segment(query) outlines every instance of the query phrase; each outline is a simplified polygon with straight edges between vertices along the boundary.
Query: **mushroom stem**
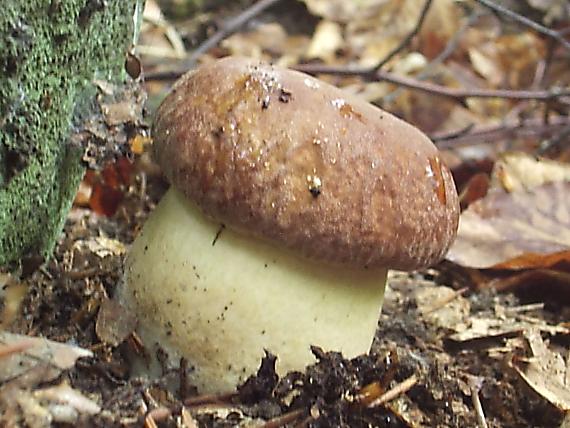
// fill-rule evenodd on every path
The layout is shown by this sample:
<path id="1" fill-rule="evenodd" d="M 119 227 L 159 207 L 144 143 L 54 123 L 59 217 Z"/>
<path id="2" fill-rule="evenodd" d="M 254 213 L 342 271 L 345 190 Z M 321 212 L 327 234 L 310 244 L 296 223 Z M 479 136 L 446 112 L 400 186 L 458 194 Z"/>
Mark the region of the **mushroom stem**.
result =
<path id="1" fill-rule="evenodd" d="M 127 260 L 124 280 L 118 292 L 119 298 L 128 310 L 135 311 L 139 319 L 138 333 L 153 356 L 156 344 L 168 353 L 171 363 L 184 355 L 193 367 L 189 380 L 203 393 L 231 390 L 257 370 L 265 349 L 278 356 L 277 370 L 280 375 L 292 370 L 301 370 L 313 361 L 309 345 L 317 345 L 327 350 L 341 351 L 348 358 L 368 352 L 375 333 L 385 287 L 386 269 L 358 269 L 325 265 L 302 258 L 258 239 L 241 235 L 207 218 L 178 191 L 171 188 L 152 214 L 134 243 Z"/>

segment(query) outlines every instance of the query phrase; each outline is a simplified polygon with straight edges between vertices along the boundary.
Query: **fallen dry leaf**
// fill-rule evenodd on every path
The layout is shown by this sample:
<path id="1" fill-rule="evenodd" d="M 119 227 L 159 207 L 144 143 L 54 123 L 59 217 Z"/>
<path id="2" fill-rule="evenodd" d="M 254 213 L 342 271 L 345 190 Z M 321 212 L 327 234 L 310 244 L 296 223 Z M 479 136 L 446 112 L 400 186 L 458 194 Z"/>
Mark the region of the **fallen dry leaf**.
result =
<path id="1" fill-rule="evenodd" d="M 447 256 L 448 260 L 465 267 L 480 268 L 508 269 L 512 270 L 546 268 L 568 264 L 570 247 L 570 199 L 566 197 L 570 189 L 570 165 L 541 158 L 524 153 L 511 152 L 503 154 L 497 161 L 493 169 L 490 188 L 485 197 L 474 202 L 461 215 L 457 240 Z"/>
<path id="2" fill-rule="evenodd" d="M 473 46 L 468 49 L 469 56 L 475 70 L 484 77 L 493 86 L 499 87 L 505 85 L 515 88 L 528 86 L 532 81 L 532 77 L 538 61 L 544 56 L 544 47 L 541 38 L 529 32 L 520 32 L 520 33 L 497 36 L 491 34 L 488 42 Z"/>
<path id="3" fill-rule="evenodd" d="M 564 357 L 558 353 L 551 350 L 543 340 L 538 330 L 530 330 L 524 333 L 532 354 L 531 358 L 514 358 L 510 361 L 510 365 L 532 389 L 552 404 L 562 411 L 570 411 L 570 358 L 567 356 L 565 361 Z"/>
<path id="4" fill-rule="evenodd" d="M 92 357 L 92 352 L 76 346 L 55 342 L 44 338 L 27 336 L 9 333 L 4 331 L 0 331 L 0 347 L 12 347 L 21 345 L 20 351 L 11 353 L 1 357 L 0 372 L 0 383 L 14 378 L 42 364 L 56 370 L 55 377 L 61 371 L 73 367 L 77 359 L 84 357 Z M 51 379 L 43 379 L 46 381 Z"/>
<path id="5" fill-rule="evenodd" d="M 446 307 L 447 312 L 454 312 L 455 316 L 449 316 L 438 325 L 453 333 L 447 337 L 452 341 L 462 343 L 484 339 L 497 340 L 514 339 L 513 344 L 520 343 L 515 340 L 527 331 L 538 331 L 553 335 L 558 334 L 570 335 L 570 330 L 567 326 L 551 324 L 540 318 L 532 316 L 532 311 L 544 308 L 544 304 L 534 304 L 511 307 L 506 307 L 496 301 L 494 305 L 494 311 L 487 311 L 471 314 L 469 312 L 469 300 L 457 295 Z M 513 348 L 509 348 L 507 352 L 512 352 Z M 497 353 L 496 347 L 493 352 Z M 438 310 L 443 311 L 444 307 Z"/>
<path id="6" fill-rule="evenodd" d="M 2 300 L 2 304 L 0 307 L 0 331 L 9 327 L 17 318 L 21 309 L 21 306 L 28 291 L 28 284 L 18 280 L 16 277 L 6 273 L 0 273 L 0 300 Z"/>
<path id="7" fill-rule="evenodd" d="M 73 246 L 75 250 L 87 250 L 101 258 L 104 258 L 108 256 L 116 256 L 124 254 L 126 252 L 126 248 L 125 244 L 118 240 L 105 237 L 106 236 L 100 236 L 76 241 Z"/>
<path id="8" fill-rule="evenodd" d="M 489 186 L 489 178 L 487 174 L 480 172 L 482 173 L 477 173 L 470 178 L 460 193 L 460 205 L 463 210 L 476 201 L 482 198 L 487 194 Z"/>
<path id="9" fill-rule="evenodd" d="M 445 286 L 424 286 L 418 288 L 414 294 L 417 307 L 424 319 L 437 326 L 446 329 L 453 329 L 453 326 L 460 324 L 462 325 L 469 316 L 470 308 L 469 300 L 461 296 L 457 291 Z"/>
<path id="10" fill-rule="evenodd" d="M 16 421 L 25 420 L 25 426 L 36 428 L 49 428 L 58 423 L 67 424 L 64 426 L 77 426 L 80 415 L 96 415 L 102 410 L 98 404 L 64 382 L 56 386 L 51 386 L 41 389 L 31 390 L 31 385 L 13 381 L 0 386 L 0 426 L 23 426 Z"/>
<path id="11" fill-rule="evenodd" d="M 511 259 L 534 259 L 541 255 L 570 251 L 570 182 L 548 183 L 531 189 L 508 193 L 496 190 L 489 192 L 486 197 L 472 204 L 461 216 L 457 240 L 447 255 L 447 259 L 462 266 L 474 268 L 498 268 Z M 540 266 L 535 259 L 532 266 Z"/>
<path id="12" fill-rule="evenodd" d="M 557 20 L 568 19 L 570 16 L 570 4 L 565 0 L 527 0 L 528 4 L 538 10 L 546 13 L 543 18 L 543 22 L 549 26 L 550 26 L 553 21 Z"/>
<path id="13" fill-rule="evenodd" d="M 54 422 L 71 423 L 75 423 L 80 413 L 92 415 L 98 413 L 102 410 L 98 404 L 64 382 L 56 386 L 53 386 L 37 390 L 33 392 L 33 397 L 43 404 L 51 412 Z"/>
<path id="14" fill-rule="evenodd" d="M 344 42 L 342 35 L 342 30 L 339 24 L 331 21 L 323 20 L 317 25 L 310 44 L 307 51 L 307 58 L 318 58 L 325 61 L 332 61 L 337 50 L 341 48 Z"/>
<path id="15" fill-rule="evenodd" d="M 508 192 L 513 192 L 532 188 L 547 183 L 566 181 L 570 181 L 570 164 L 555 161 L 535 156 L 520 152 L 507 152 L 498 159 L 492 173 L 492 181 L 491 186 L 495 188 L 501 188 Z"/>
<path id="16" fill-rule="evenodd" d="M 115 346 L 123 342 L 134 330 L 136 326 L 136 318 L 130 313 L 125 311 L 123 306 L 115 300 L 105 299 L 101 303 L 95 328 L 97 335 L 102 342 Z"/>
<path id="17" fill-rule="evenodd" d="M 536 269 L 530 270 L 517 271 L 506 276 L 495 278 L 483 276 L 481 281 L 476 284 L 477 288 L 486 288 L 490 287 L 501 292 L 506 292 L 518 290 L 525 290 L 533 292 L 536 297 L 542 300 L 553 299 L 559 303 L 568 302 L 570 298 L 570 295 L 567 290 L 570 283 L 570 273 L 552 269 Z M 540 285 L 533 290 L 532 285 Z"/>
<path id="18" fill-rule="evenodd" d="M 220 46 L 228 51 L 231 55 L 244 56 L 270 61 L 282 66 L 286 66 L 297 63 L 301 56 L 305 54 L 309 41 L 309 37 L 301 34 L 289 35 L 283 26 L 278 23 L 262 23 L 249 31 L 237 33 L 229 37 L 222 42 Z"/>
<path id="19" fill-rule="evenodd" d="M 473 315 L 469 319 L 467 324 L 459 324 L 449 327 L 454 329 L 458 332 L 449 336 L 449 339 L 458 342 L 465 342 L 482 339 L 514 337 L 530 329 L 535 329 L 546 332 L 550 334 L 569 334 L 570 330 L 562 326 L 551 325 L 540 319 L 527 317 L 524 319 L 509 318 L 503 319 L 490 315 Z"/>

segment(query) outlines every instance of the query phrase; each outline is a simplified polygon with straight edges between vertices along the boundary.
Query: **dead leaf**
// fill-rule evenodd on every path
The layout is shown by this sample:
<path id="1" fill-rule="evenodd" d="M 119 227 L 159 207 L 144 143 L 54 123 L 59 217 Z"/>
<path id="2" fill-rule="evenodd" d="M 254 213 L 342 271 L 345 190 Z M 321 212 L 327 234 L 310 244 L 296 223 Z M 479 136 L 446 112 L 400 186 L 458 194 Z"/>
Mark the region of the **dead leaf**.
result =
<path id="1" fill-rule="evenodd" d="M 456 332 L 447 337 L 451 340 L 457 342 L 466 342 L 484 339 L 495 339 L 512 340 L 511 345 L 520 347 L 520 341 L 516 339 L 529 330 L 543 332 L 553 335 L 556 334 L 570 334 L 570 330 L 567 326 L 550 324 L 542 318 L 532 316 L 532 311 L 543 308 L 544 304 L 534 304 L 512 307 L 507 307 L 495 300 L 494 311 L 488 311 L 472 314 L 461 319 L 454 323 L 449 323 L 446 328 Z M 502 352 L 514 352 L 512 346 Z M 498 353 L 497 348 L 493 348 L 493 353 Z"/>
<path id="2" fill-rule="evenodd" d="M 565 362 L 564 357 L 558 353 L 551 350 L 543 340 L 538 330 L 528 330 L 525 335 L 532 354 L 530 358 L 514 358 L 510 361 L 510 365 L 533 390 L 552 404 L 562 411 L 570 411 L 570 386 L 569 379 L 570 365 L 569 367 L 570 360 L 567 355 Z"/>
<path id="3" fill-rule="evenodd" d="M 49 409 L 54 421 L 64 423 L 75 423 L 80 414 L 94 415 L 98 413 L 102 410 L 98 404 L 70 386 L 65 381 L 58 385 L 37 390 L 33 392 L 33 396 L 46 407 Z"/>
<path id="4" fill-rule="evenodd" d="M 221 45 L 224 49 L 228 50 L 231 55 L 236 55 L 259 59 L 268 60 L 282 66 L 286 66 L 297 63 L 300 57 L 305 54 L 310 39 L 305 35 L 289 35 L 281 24 L 277 23 L 265 23 L 257 26 L 249 31 L 237 33 L 224 40 Z"/>
<path id="5" fill-rule="evenodd" d="M 543 22 L 549 26 L 553 21 L 557 20 L 568 19 L 570 16 L 570 4 L 565 0 L 527 0 L 528 4 L 538 10 L 545 12 L 545 16 L 543 18 Z"/>
<path id="6" fill-rule="evenodd" d="M 362 19 L 363 16 L 367 16 L 376 8 L 382 5 L 386 1 L 382 0 L 366 0 L 357 2 L 341 0 L 303 0 L 310 12 L 316 16 L 339 22 L 348 22 L 357 19 Z"/>
<path id="7" fill-rule="evenodd" d="M 18 280 L 13 276 L 7 273 L 0 273 L 0 298 L 3 303 L 0 309 L 0 330 L 6 329 L 8 327 L 17 319 L 23 302 L 28 290 L 28 285 L 24 282 Z"/>
<path id="8" fill-rule="evenodd" d="M 138 106 L 128 100 L 114 103 L 101 103 L 101 109 L 108 126 L 116 126 L 125 123 L 136 123 L 142 115 L 142 111 L 140 111 L 141 106 Z"/>
<path id="9" fill-rule="evenodd" d="M 117 346 L 125 340 L 134 330 L 136 326 L 136 320 L 135 316 L 126 311 L 116 300 L 106 299 L 101 302 L 96 324 L 96 333 L 101 341 L 112 346 Z"/>
<path id="10" fill-rule="evenodd" d="M 101 170 L 88 169 L 85 174 L 77 193 L 74 203 L 77 206 L 89 206 L 94 212 L 110 217 L 115 214 L 124 199 L 133 177 L 134 168 L 133 163 L 125 157 L 120 157 L 114 161 L 106 163 Z M 148 138 L 141 134 L 137 134 L 137 136 L 129 140 L 128 145 L 135 152 L 144 150 L 144 145 L 148 143 Z"/>
<path id="11" fill-rule="evenodd" d="M 74 248 L 85 248 L 99 257 L 102 258 L 109 256 L 116 256 L 124 254 L 126 250 L 125 244 L 118 240 L 105 237 L 106 236 L 99 236 L 84 240 L 80 240 L 74 243 Z"/>
<path id="12" fill-rule="evenodd" d="M 473 175 L 465 185 L 459 196 L 460 196 L 460 205 L 462 209 L 464 209 L 476 201 L 485 197 L 488 191 L 489 187 L 489 178 L 488 174 L 484 173 L 477 173 Z"/>
<path id="13" fill-rule="evenodd" d="M 458 331 L 447 338 L 457 342 L 464 342 L 489 338 L 498 338 L 515 337 L 532 328 L 552 334 L 569 334 L 570 330 L 566 327 L 547 324 L 545 321 L 537 318 L 516 319 L 515 317 L 504 318 L 488 315 L 473 315 L 469 319 L 467 324 L 459 324 L 449 327 Z"/>
<path id="14" fill-rule="evenodd" d="M 362 66 L 374 66 L 399 44 L 417 25 L 419 15 L 425 4 L 424 0 L 387 1 L 383 0 L 361 0 L 357 2 L 340 0 L 305 0 L 310 11 L 329 20 L 346 24 L 345 35 L 345 41 L 351 52 L 357 55 L 356 61 Z M 450 0 L 439 0 L 432 3 L 420 32 L 420 37 L 424 34 L 431 34 L 432 38 L 447 39 L 455 32 L 460 24 L 461 12 Z M 398 63 L 397 58 L 389 64 L 394 65 Z"/>
<path id="15" fill-rule="evenodd" d="M 114 215 L 118 209 L 124 198 L 124 193 L 120 190 L 114 188 L 100 183 L 95 183 L 89 198 L 89 206 L 94 212 L 110 217 Z"/>
<path id="16" fill-rule="evenodd" d="M 453 326 L 464 323 L 469 316 L 470 308 L 469 300 L 461 296 L 457 291 L 445 286 L 426 286 L 418 288 L 415 292 L 415 300 L 418 308 L 423 318 L 439 327 L 446 329 L 453 328 Z"/>
<path id="17" fill-rule="evenodd" d="M 331 61 L 333 58 L 337 50 L 340 49 L 344 42 L 342 35 L 342 30 L 339 24 L 331 21 L 323 20 L 317 25 L 310 44 L 307 51 L 307 58 L 318 58 L 325 61 Z"/>
<path id="18" fill-rule="evenodd" d="M 525 87 L 531 83 L 536 64 L 544 55 L 544 48 L 543 41 L 537 36 L 529 32 L 520 32 L 511 34 L 497 36 L 493 34 L 487 35 L 488 41 L 469 47 L 468 51 L 471 62 L 475 70 L 487 80 L 491 86 L 496 87 L 507 85 L 513 88 Z"/>
<path id="19" fill-rule="evenodd" d="M 43 338 L 26 336 L 0 331 L 0 346 L 8 347 L 12 347 L 20 345 L 22 349 L 18 352 L 14 352 L 1 357 L 0 372 L 0 382 L 4 382 L 10 379 L 15 378 L 41 364 L 46 365 L 55 370 L 55 377 L 63 370 L 69 369 L 73 367 L 78 359 L 84 357 L 92 357 L 93 355 L 91 351 L 75 346 L 56 342 Z M 46 381 L 51 379 L 43 379 Z"/>
<path id="20" fill-rule="evenodd" d="M 552 299 L 560 303 L 570 301 L 570 295 L 567 290 L 570 283 L 570 273 L 552 269 L 535 269 L 531 270 L 516 271 L 504 277 L 492 278 L 492 272 L 489 276 L 482 275 L 486 280 L 479 281 L 476 287 L 480 289 L 487 288 L 492 288 L 500 292 L 506 292 L 518 290 L 524 290 L 532 292 L 541 300 Z M 540 285 L 533 290 L 532 285 Z"/>
<path id="21" fill-rule="evenodd" d="M 492 188 L 501 188 L 508 192 L 512 192 L 530 189 L 546 183 L 566 181 L 570 181 L 570 165 L 520 152 L 507 152 L 498 159 L 492 173 Z"/>
<path id="22" fill-rule="evenodd" d="M 533 255 L 546 255 L 570 250 L 570 186 L 570 182 L 556 182 L 542 185 L 529 190 L 508 193 L 501 191 L 490 191 L 485 198 L 474 203 L 461 215 L 457 239 L 447 255 L 447 259 L 462 266 L 474 268 L 495 268 L 512 259 L 519 258 L 532 259 Z M 540 265 L 535 259 L 533 266 Z"/>
<path id="23" fill-rule="evenodd" d="M 520 256 L 511 259 L 505 262 L 494 265 L 493 268 L 497 269 L 520 270 L 527 269 L 552 268 L 556 268 L 570 272 L 570 250 L 547 254 L 526 253 Z"/>
<path id="24" fill-rule="evenodd" d="M 504 79 L 504 74 L 500 66 L 496 60 L 497 54 L 495 49 L 495 45 L 492 44 L 488 47 L 493 49 L 492 53 L 483 51 L 480 47 L 476 46 L 472 47 L 468 50 L 469 56 L 474 69 L 481 75 L 487 79 L 493 86 L 499 86 Z"/>

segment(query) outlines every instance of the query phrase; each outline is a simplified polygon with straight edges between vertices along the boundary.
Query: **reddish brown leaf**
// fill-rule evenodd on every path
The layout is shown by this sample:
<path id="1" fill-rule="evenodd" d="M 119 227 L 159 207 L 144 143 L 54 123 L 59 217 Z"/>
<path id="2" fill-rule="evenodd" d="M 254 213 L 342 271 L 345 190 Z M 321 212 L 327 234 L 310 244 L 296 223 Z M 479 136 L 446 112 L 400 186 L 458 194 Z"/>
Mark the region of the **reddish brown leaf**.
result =
<path id="1" fill-rule="evenodd" d="M 104 183 L 114 189 L 118 189 L 124 185 L 128 185 L 130 181 L 132 170 L 132 163 L 126 158 L 123 157 L 118 159 L 113 163 L 107 164 L 101 173 Z"/>
<path id="2" fill-rule="evenodd" d="M 505 262 L 497 264 L 492 267 L 494 269 L 519 270 L 527 269 L 546 268 L 556 268 L 556 269 L 570 272 L 570 250 L 549 254 L 526 253 Z"/>
<path id="3" fill-rule="evenodd" d="M 499 272 L 487 272 L 488 281 L 477 284 L 479 289 L 492 288 L 501 292 L 507 292 L 522 291 L 530 295 L 538 297 L 542 300 L 553 299 L 559 302 L 567 302 L 570 298 L 570 293 L 568 292 L 570 285 L 570 273 L 551 269 L 536 269 L 532 270 L 517 271 L 504 277 L 496 277 Z"/>
<path id="4" fill-rule="evenodd" d="M 89 206 L 92 210 L 101 215 L 110 216 L 114 215 L 124 198 L 124 193 L 131 182 L 133 171 L 133 164 L 125 157 L 121 157 L 114 162 L 107 164 L 102 171 L 88 170 L 87 171 L 81 183 L 73 205 L 80 206 Z"/>
<path id="5" fill-rule="evenodd" d="M 489 175 L 485 173 L 477 173 L 470 178 L 465 187 L 461 192 L 460 197 L 460 201 L 461 209 L 463 210 L 476 201 L 486 196 L 489 188 Z"/>
<path id="6" fill-rule="evenodd" d="M 108 216 L 114 215 L 124 198 L 123 192 L 112 187 L 98 183 L 93 186 L 91 195 L 89 201 L 90 208 L 96 213 Z"/>
<path id="7" fill-rule="evenodd" d="M 488 194 L 485 198 L 474 203 L 461 216 L 458 237 L 447 258 L 455 263 L 466 267 L 479 268 L 492 268 L 516 258 L 527 256 L 514 263 L 523 264 L 523 259 L 531 267 L 542 266 L 536 257 L 528 256 L 530 254 L 546 255 L 568 251 L 570 246 L 570 182 L 559 182 L 541 185 L 529 190 L 523 190 L 511 193 L 496 190 Z M 550 258 L 544 258 L 543 262 L 551 262 Z M 533 259 L 532 264 L 527 260 Z"/>

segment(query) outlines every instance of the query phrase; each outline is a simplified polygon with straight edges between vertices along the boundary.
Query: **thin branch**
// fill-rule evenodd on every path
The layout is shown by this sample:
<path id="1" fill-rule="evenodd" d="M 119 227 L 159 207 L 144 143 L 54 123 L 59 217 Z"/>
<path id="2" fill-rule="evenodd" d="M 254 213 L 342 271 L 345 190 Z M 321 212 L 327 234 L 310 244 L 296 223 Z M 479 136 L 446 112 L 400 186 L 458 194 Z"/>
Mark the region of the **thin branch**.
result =
<path id="1" fill-rule="evenodd" d="M 247 8 L 238 15 L 226 21 L 217 32 L 207 39 L 193 51 L 191 55 L 181 64 L 181 68 L 184 72 L 193 68 L 197 60 L 200 56 L 216 46 L 222 41 L 237 31 L 252 19 L 265 10 L 279 2 L 281 0 L 260 0 Z"/>
<path id="2" fill-rule="evenodd" d="M 399 45 L 395 47 L 392 51 L 387 54 L 385 58 L 369 70 L 370 74 L 374 74 L 384 66 L 395 56 L 407 47 L 412 40 L 419 32 L 424 22 L 428 12 L 432 4 L 433 0 L 427 0 L 424 4 L 416 24 L 410 33 L 401 41 Z"/>
<path id="3" fill-rule="evenodd" d="M 429 93 L 435 95 L 462 101 L 467 98 L 497 98 L 519 100 L 532 100 L 545 102 L 566 96 L 570 96 L 570 89 L 554 88 L 547 90 L 539 90 L 473 89 L 453 88 L 427 82 L 422 82 L 416 79 L 397 75 L 393 73 L 380 70 L 376 72 L 375 76 L 377 80 L 384 81 L 408 88 Z M 328 74 L 346 76 L 363 75 L 361 67 L 342 66 L 331 66 L 316 64 L 304 64 L 293 67 L 297 70 L 311 74 Z"/>
<path id="4" fill-rule="evenodd" d="M 370 403 L 368 407 L 376 407 L 385 404 L 403 394 L 412 388 L 418 381 L 417 375 L 412 375 L 394 387 L 383 394 L 371 403 Z"/>
<path id="5" fill-rule="evenodd" d="M 554 88 L 547 90 L 542 90 L 472 89 L 452 88 L 428 82 L 422 82 L 416 79 L 397 75 L 393 73 L 380 70 L 375 73 L 377 80 L 392 83 L 410 89 L 425 92 L 434 95 L 461 101 L 467 98 L 497 98 L 517 100 L 533 100 L 543 102 L 547 102 L 564 97 L 570 96 L 570 89 Z M 292 68 L 310 74 L 327 74 L 343 76 L 365 76 L 369 73 L 367 68 L 348 66 L 331 66 L 319 64 L 300 64 Z M 173 80 L 181 76 L 185 71 L 172 70 L 164 72 L 149 73 L 146 77 L 146 81 L 167 80 Z"/>
<path id="6" fill-rule="evenodd" d="M 537 32 L 547 36 L 555 40 L 561 44 L 567 49 L 570 50 L 570 42 L 565 39 L 561 33 L 540 24 L 505 7 L 488 0 L 475 0 L 480 4 L 505 16 L 520 24 L 525 26 Z"/>
<path id="7" fill-rule="evenodd" d="M 261 428 L 279 428 L 291 423 L 295 421 L 306 412 L 304 409 L 297 409 L 283 414 L 272 419 L 266 422 Z"/>
<path id="8" fill-rule="evenodd" d="M 479 392 L 482 385 L 483 379 L 475 376 L 468 376 L 468 382 L 470 389 L 472 401 L 476 414 L 478 422 L 479 428 L 488 428 L 481 402 L 479 396 Z"/>
<path id="9" fill-rule="evenodd" d="M 222 404 L 230 402 L 238 393 L 230 392 L 229 393 L 209 394 L 205 394 L 187 398 L 183 400 L 184 405 L 188 407 L 193 407 L 202 405 L 207 404 Z"/>
<path id="10" fill-rule="evenodd" d="M 555 134 L 570 126 L 570 117 L 556 117 L 546 123 L 540 118 L 495 125 L 487 125 L 475 126 L 471 125 L 459 131 L 443 132 L 439 132 L 429 136 L 439 149 L 445 149 L 456 148 L 476 143 L 501 141 L 512 138 L 523 137 L 543 138 L 545 136 Z"/>
<path id="11" fill-rule="evenodd" d="M 475 24 L 482 14 L 478 12 L 473 12 L 468 18 L 449 40 L 441 53 L 426 65 L 423 70 L 421 70 L 415 78 L 419 80 L 424 80 L 431 76 L 435 67 L 443 63 L 453 54 L 466 31 L 473 25 Z M 404 89 L 400 87 L 382 97 L 382 102 L 390 102 L 398 96 Z"/>

